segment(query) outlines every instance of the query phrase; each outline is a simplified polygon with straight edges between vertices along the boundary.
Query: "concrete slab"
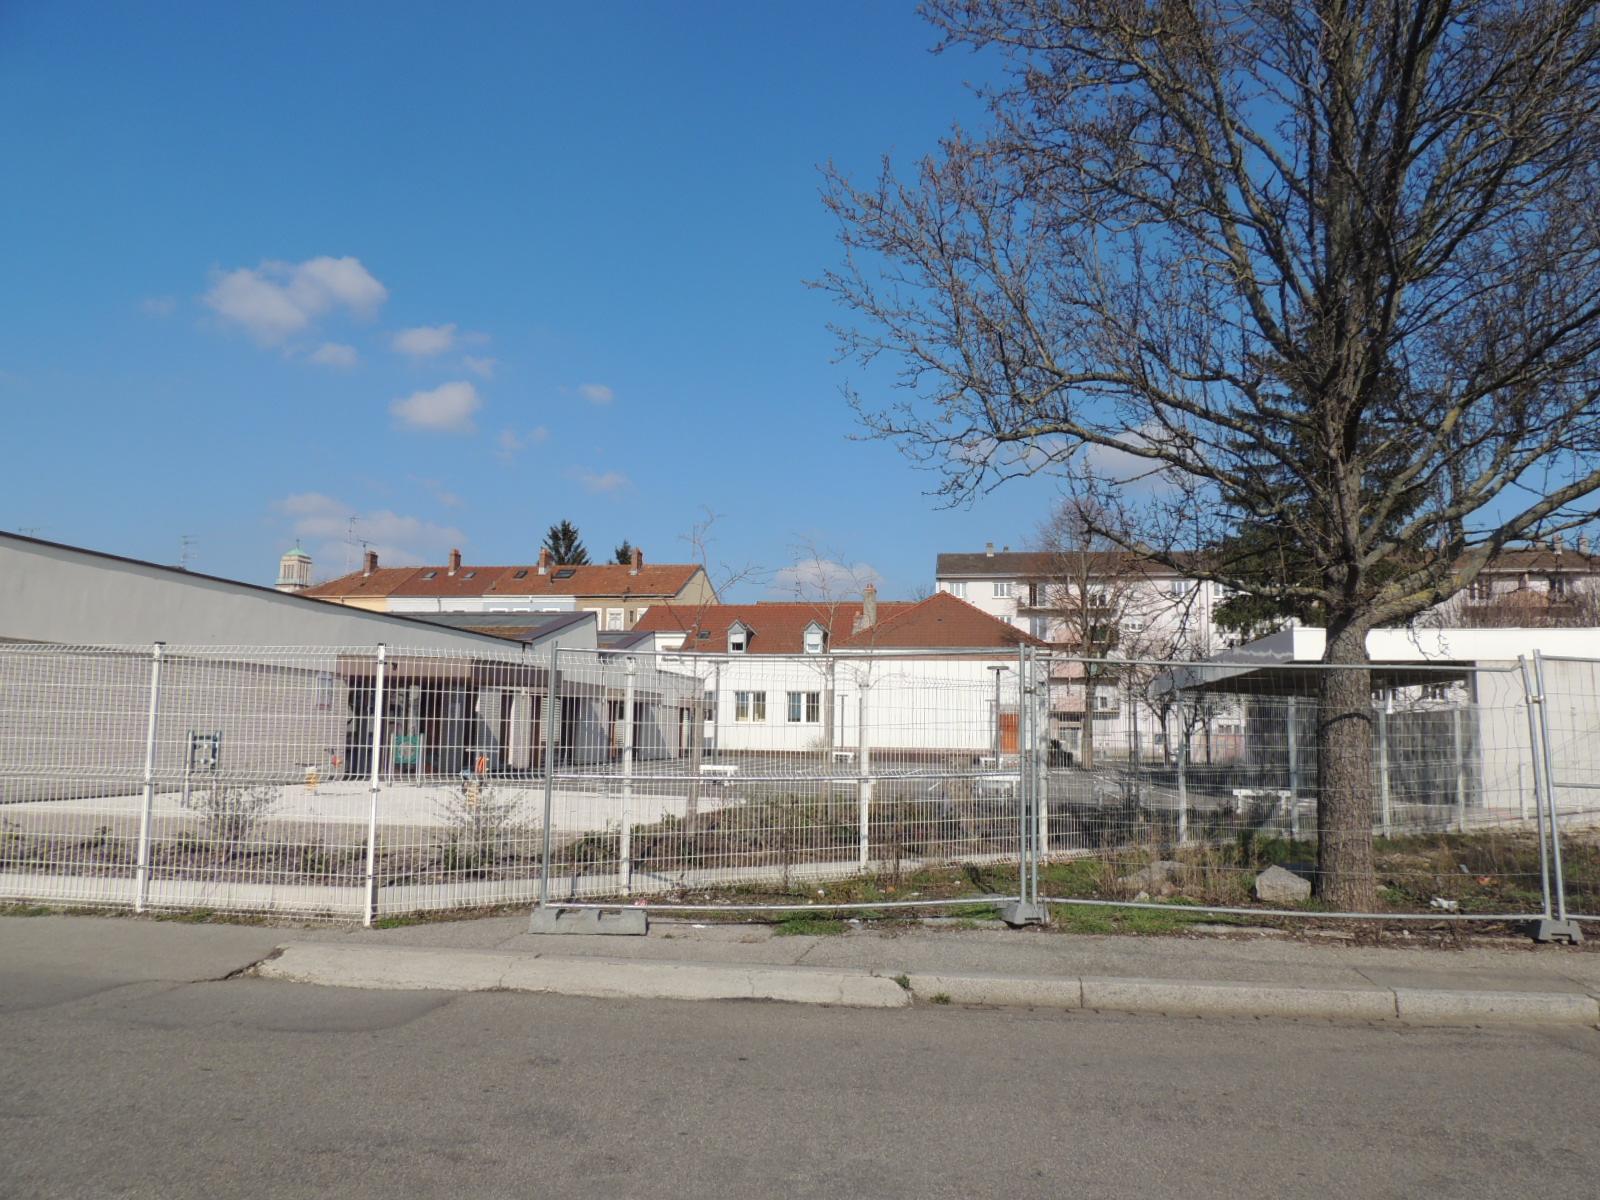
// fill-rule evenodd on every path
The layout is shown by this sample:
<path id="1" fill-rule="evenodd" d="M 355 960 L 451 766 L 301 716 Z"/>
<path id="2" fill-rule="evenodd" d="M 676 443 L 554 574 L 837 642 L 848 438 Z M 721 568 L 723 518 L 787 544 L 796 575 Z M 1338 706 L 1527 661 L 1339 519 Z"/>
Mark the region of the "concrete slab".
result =
<path id="1" fill-rule="evenodd" d="M 881 1008 L 905 1007 L 911 1003 L 910 993 L 891 980 L 860 971 L 799 969 L 776 966 L 740 967 L 692 962 L 645 962 L 628 959 L 573 958 L 458 950 L 322 944 L 288 944 L 278 956 L 260 964 L 255 973 L 264 978 L 341 987 L 544 992 L 610 998 L 684 999 L 754 999 Z"/>
<path id="2" fill-rule="evenodd" d="M 1248 981 L 1185 981 L 1124 978 L 1085 978 L 1082 982 L 1084 1008 L 1099 1010 L 1163 1013 L 1371 1019 L 1395 1018 L 1394 994 L 1389 990 L 1372 987 L 1296 986 L 1266 985 Z"/>
<path id="3" fill-rule="evenodd" d="M 1590 996 L 1568 993 L 1396 988 L 1394 992 L 1398 1015 L 1403 1020 L 1432 1023 L 1461 1021 L 1472 1022 L 1595 1023 L 1600 1020 L 1600 1002 Z"/>

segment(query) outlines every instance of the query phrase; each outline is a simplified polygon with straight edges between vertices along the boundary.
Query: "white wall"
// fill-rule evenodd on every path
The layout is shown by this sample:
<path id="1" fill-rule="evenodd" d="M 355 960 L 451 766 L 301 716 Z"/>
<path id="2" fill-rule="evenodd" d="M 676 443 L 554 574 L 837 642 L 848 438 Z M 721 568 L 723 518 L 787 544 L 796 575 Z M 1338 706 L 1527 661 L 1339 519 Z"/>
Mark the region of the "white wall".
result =
<path id="1" fill-rule="evenodd" d="M 1015 655 L 998 655 L 991 659 L 836 654 L 811 656 L 740 655 L 712 658 L 666 656 L 661 665 L 699 675 L 703 691 L 716 695 L 715 718 L 707 722 L 706 734 L 720 750 L 732 752 L 766 751 L 825 754 L 829 749 L 852 750 L 860 746 L 863 695 L 870 746 L 876 749 L 945 750 L 966 753 L 987 753 L 994 739 L 994 676 L 988 666 L 1002 666 L 1002 709 L 1015 712 L 1017 671 Z M 799 693 L 802 719 L 807 715 L 806 695 L 818 694 L 818 721 L 789 721 L 788 694 Z M 765 719 L 755 721 L 753 702 L 748 710 L 750 719 L 740 720 L 738 698 L 741 692 L 765 696 Z"/>

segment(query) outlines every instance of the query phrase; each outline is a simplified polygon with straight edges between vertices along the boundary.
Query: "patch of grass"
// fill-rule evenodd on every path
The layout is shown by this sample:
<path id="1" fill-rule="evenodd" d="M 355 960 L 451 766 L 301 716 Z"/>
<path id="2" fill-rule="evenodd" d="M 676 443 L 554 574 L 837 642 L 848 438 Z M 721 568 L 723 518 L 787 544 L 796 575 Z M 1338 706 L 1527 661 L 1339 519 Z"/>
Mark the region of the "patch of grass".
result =
<path id="1" fill-rule="evenodd" d="M 1050 894 L 1066 898 L 1088 898 L 1097 895 L 1104 884 L 1107 873 L 1106 864 L 1093 859 L 1081 858 L 1066 862 L 1048 864 L 1040 872 L 1040 887 Z"/>
<path id="2" fill-rule="evenodd" d="M 832 936 L 845 934 L 848 927 L 844 920 L 819 914 L 796 912 L 781 915 L 774 929 L 775 936 L 798 936 L 809 935 Z"/>
<path id="3" fill-rule="evenodd" d="M 379 929 L 390 929 L 417 925 L 428 923 L 424 914 L 414 912 L 407 914 L 397 914 L 379 918 L 373 921 L 372 928 Z"/>
<path id="4" fill-rule="evenodd" d="M 892 980 L 903 989 L 909 991 L 911 990 L 911 980 L 907 974 L 901 973 L 892 977 Z"/>
<path id="5" fill-rule="evenodd" d="M 1068 905 L 1058 907 L 1055 911 L 1055 924 L 1063 931 L 1080 934 L 1109 934 L 1116 931 L 1116 927 L 1109 913 L 1115 911 L 1097 907 Z"/>
<path id="6" fill-rule="evenodd" d="M 0 916 L 19 917 L 32 917 L 52 915 L 57 911 L 48 906 L 20 903 L 11 905 L 0 905 Z"/>
<path id="7" fill-rule="evenodd" d="M 199 907 L 153 914 L 155 920 L 197 924 L 210 922 L 217 915 L 215 911 L 208 908 Z"/>
<path id="8" fill-rule="evenodd" d="M 938 1005 L 947 1005 L 951 1003 L 951 997 L 945 992 L 936 993 L 930 998 L 932 1003 Z"/>
<path id="9" fill-rule="evenodd" d="M 1118 921 L 1127 932 L 1138 934 L 1153 935 L 1169 934 L 1203 919 L 1201 915 L 1194 913 L 1161 911 L 1154 909 L 1129 909 L 1120 911 Z"/>

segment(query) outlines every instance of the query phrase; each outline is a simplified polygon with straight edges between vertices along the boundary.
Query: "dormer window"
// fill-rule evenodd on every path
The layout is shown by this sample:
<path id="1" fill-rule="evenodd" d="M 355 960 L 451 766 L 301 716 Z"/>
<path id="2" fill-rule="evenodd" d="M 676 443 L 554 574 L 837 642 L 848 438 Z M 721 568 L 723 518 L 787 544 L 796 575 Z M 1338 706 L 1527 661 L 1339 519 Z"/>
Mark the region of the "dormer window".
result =
<path id="1" fill-rule="evenodd" d="M 813 622 L 805 628 L 803 635 L 803 649 L 806 654 L 821 654 L 825 649 L 826 632 L 820 624 Z"/>
<path id="2" fill-rule="evenodd" d="M 748 652 L 751 630 L 740 622 L 736 622 L 729 628 L 727 641 L 728 651 L 732 653 L 744 653 Z"/>

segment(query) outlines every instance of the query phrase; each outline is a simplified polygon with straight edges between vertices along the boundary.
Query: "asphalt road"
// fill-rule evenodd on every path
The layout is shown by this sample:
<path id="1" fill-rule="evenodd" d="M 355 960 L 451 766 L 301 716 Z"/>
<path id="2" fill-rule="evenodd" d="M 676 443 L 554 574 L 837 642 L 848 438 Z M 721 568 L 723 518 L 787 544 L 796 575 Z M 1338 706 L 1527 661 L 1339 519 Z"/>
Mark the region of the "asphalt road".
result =
<path id="1" fill-rule="evenodd" d="M 386 1197 L 1103 1197 L 1451 1197 L 1595 1197 L 1600 1181 L 1600 1033 L 1587 1028 L 1411 1029 L 1397 1026 L 925 1007 L 885 1012 L 755 1003 L 602 1001 L 505 993 L 369 992 L 244 979 L 183 983 L 109 962 L 61 964 L 42 952 L 0 963 L 0 1197 L 45 1197 Z"/>

